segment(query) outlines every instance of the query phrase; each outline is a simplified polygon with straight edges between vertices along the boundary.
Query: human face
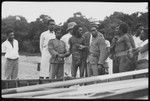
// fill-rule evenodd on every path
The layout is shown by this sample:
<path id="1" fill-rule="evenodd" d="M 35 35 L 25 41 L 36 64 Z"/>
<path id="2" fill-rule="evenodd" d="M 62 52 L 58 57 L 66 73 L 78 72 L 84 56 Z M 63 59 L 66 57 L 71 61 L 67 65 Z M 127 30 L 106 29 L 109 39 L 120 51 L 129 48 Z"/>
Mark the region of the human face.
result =
<path id="1" fill-rule="evenodd" d="M 83 27 L 79 27 L 78 30 L 80 36 L 82 36 L 83 29 L 81 28 Z"/>
<path id="2" fill-rule="evenodd" d="M 70 29 L 69 28 L 68 33 L 72 34 L 73 30 L 74 29 Z"/>
<path id="3" fill-rule="evenodd" d="M 14 32 L 12 32 L 8 35 L 8 38 L 11 42 L 14 38 Z"/>
<path id="4" fill-rule="evenodd" d="M 59 30 L 57 30 L 55 34 L 57 39 L 60 39 L 62 35 L 61 32 L 60 28 Z"/>
<path id="5" fill-rule="evenodd" d="M 146 33 L 142 32 L 144 33 L 141 33 L 139 37 L 140 37 L 140 39 L 144 41 L 145 39 L 146 41 L 146 36 L 144 34 Z"/>
<path id="6" fill-rule="evenodd" d="M 50 31 L 54 31 L 55 23 L 56 22 L 52 21 L 50 22 L 49 23 L 48 28 Z"/>
<path id="7" fill-rule="evenodd" d="M 97 36 L 97 29 L 94 27 L 92 27 L 91 30 L 92 36 L 95 37 Z"/>

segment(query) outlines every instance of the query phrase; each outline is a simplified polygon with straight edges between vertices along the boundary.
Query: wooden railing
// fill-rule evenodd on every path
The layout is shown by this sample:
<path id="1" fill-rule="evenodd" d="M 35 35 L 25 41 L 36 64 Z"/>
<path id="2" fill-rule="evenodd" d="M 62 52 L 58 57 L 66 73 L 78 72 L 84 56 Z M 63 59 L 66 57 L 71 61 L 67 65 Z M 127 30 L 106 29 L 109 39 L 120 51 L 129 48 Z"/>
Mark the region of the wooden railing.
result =
<path id="1" fill-rule="evenodd" d="M 54 82 L 45 84 L 31 85 L 33 86 L 20 87 L 16 88 L 4 89 L 2 90 L 2 94 L 16 93 L 27 92 L 34 91 L 38 90 L 37 91 L 42 89 L 51 88 L 61 87 L 73 85 L 86 83 L 93 82 L 104 82 L 102 81 L 109 82 L 114 80 L 112 79 L 123 80 L 127 77 L 128 78 L 133 79 L 141 76 L 142 77 L 147 77 L 148 75 L 148 69 L 144 69 L 142 70 L 133 71 L 127 72 L 119 73 L 108 75 L 96 76 L 84 78 L 72 80 L 65 81 L 61 82 L 63 81 Z"/>

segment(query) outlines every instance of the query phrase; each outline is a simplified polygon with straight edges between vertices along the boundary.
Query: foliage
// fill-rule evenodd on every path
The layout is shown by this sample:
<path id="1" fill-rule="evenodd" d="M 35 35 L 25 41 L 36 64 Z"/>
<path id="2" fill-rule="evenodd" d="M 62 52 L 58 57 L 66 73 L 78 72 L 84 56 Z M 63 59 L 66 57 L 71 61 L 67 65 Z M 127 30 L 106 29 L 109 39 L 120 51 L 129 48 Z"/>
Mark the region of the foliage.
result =
<path id="1" fill-rule="evenodd" d="M 115 32 L 115 28 L 121 23 L 123 23 L 121 22 L 127 23 L 127 24 L 129 28 L 129 34 L 130 32 L 133 36 L 136 33 L 137 29 L 137 25 L 140 24 L 145 27 L 147 28 L 148 26 L 148 13 L 146 13 L 136 12 L 130 15 L 129 14 L 125 14 L 121 12 L 114 12 L 113 14 L 108 17 L 105 18 L 104 21 L 101 21 L 99 26 L 99 30 L 104 34 L 105 38 L 109 40 L 110 42 L 114 36 Z M 138 15 L 141 14 L 140 16 Z"/>
<path id="2" fill-rule="evenodd" d="M 19 15 L 13 16 L 9 16 L 3 19 L 2 18 L 1 31 L 1 43 L 6 40 L 6 35 L 5 33 L 8 28 L 10 28 L 14 29 L 15 33 L 15 37 L 19 42 L 19 48 L 21 52 L 35 53 L 39 53 L 40 52 L 39 45 L 39 40 L 41 33 L 47 30 L 47 23 L 48 21 L 51 17 L 47 15 L 41 14 L 35 21 L 28 23 L 26 19 L 22 16 L 17 16 Z M 130 14 L 125 14 L 121 12 L 114 12 L 113 14 L 108 17 L 104 17 L 106 18 L 102 21 L 99 21 L 98 30 L 103 33 L 105 38 L 110 41 L 111 41 L 114 36 L 115 32 L 115 28 L 121 23 L 124 22 L 128 24 L 130 33 L 133 34 L 137 33 L 137 25 L 140 24 L 146 28 L 148 28 L 148 12 L 144 13 L 140 12 L 136 12 L 129 15 Z M 75 22 L 83 27 L 83 30 L 84 32 L 89 31 L 91 26 L 94 22 L 92 22 L 87 18 L 80 12 L 77 12 L 73 14 L 73 17 L 68 18 L 68 20 L 62 24 L 62 34 L 66 34 L 67 32 L 66 33 L 67 26 L 69 22 Z"/>
<path id="3" fill-rule="evenodd" d="M 67 33 L 66 31 L 68 23 L 72 22 L 76 22 L 77 24 L 82 26 L 83 28 L 84 33 L 85 32 L 90 30 L 91 24 L 91 23 L 84 15 L 83 16 L 81 12 L 77 12 L 73 14 L 75 16 L 68 18 L 68 19 L 63 25 L 62 27 L 63 29 L 62 33 L 63 35 Z"/>

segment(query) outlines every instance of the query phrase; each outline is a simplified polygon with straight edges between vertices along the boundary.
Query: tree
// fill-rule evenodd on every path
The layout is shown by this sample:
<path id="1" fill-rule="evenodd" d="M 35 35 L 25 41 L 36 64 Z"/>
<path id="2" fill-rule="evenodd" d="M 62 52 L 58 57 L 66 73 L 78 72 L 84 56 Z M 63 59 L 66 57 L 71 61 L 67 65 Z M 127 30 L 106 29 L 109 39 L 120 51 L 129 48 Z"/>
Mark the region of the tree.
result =
<path id="1" fill-rule="evenodd" d="M 31 46 L 32 44 L 33 49 L 30 50 L 28 50 L 33 52 L 36 53 L 40 52 L 39 45 L 39 43 L 40 39 L 39 39 L 42 32 L 46 31 L 48 29 L 47 24 L 48 24 L 48 20 L 52 18 L 51 17 L 47 15 L 42 14 L 35 20 L 37 21 L 31 22 L 29 25 L 29 29 L 30 27 L 29 32 L 28 38 L 30 41 Z"/>
<path id="2" fill-rule="evenodd" d="M 68 18 L 69 19 L 65 22 L 64 23 L 62 27 L 63 31 L 62 30 L 62 34 L 66 34 L 67 32 L 66 33 L 67 26 L 69 22 L 76 22 L 77 24 L 82 26 L 83 28 L 84 33 L 85 32 L 90 30 L 91 24 L 91 23 L 84 15 L 83 16 L 81 12 L 77 12 L 73 14 L 75 16 Z"/>
<path id="3" fill-rule="evenodd" d="M 3 19 L 2 20 L 2 28 L 1 26 L 2 30 L 2 34 L 1 32 L 2 36 L 2 41 L 1 41 L 2 43 L 5 39 L 6 41 L 6 33 L 5 33 L 7 29 L 11 28 L 12 29 L 14 30 L 15 34 L 15 38 L 18 40 L 19 44 L 20 51 L 23 51 L 23 47 L 22 42 L 27 39 L 25 38 L 28 36 L 29 26 L 27 25 L 29 25 L 25 18 L 22 16 L 18 16 L 20 15 L 16 16 L 9 16 Z"/>

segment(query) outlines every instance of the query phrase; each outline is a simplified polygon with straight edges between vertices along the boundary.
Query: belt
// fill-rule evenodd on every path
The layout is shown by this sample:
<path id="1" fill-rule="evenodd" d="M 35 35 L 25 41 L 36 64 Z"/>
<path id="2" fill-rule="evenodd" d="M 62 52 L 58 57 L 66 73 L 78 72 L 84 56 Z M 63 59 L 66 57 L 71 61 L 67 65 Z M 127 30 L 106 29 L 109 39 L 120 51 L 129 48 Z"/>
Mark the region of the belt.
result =
<path id="1" fill-rule="evenodd" d="M 115 54 L 116 58 L 117 57 L 128 55 L 129 51 L 127 50 L 128 51 L 123 51 Z"/>
<path id="2" fill-rule="evenodd" d="M 90 53 L 89 55 L 96 57 L 100 56 L 98 54 Z"/>
<path id="3" fill-rule="evenodd" d="M 18 60 L 18 58 L 14 59 L 6 58 L 8 60 L 12 60 L 13 61 Z"/>

